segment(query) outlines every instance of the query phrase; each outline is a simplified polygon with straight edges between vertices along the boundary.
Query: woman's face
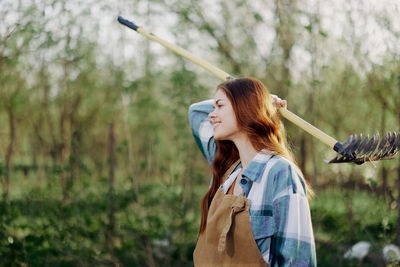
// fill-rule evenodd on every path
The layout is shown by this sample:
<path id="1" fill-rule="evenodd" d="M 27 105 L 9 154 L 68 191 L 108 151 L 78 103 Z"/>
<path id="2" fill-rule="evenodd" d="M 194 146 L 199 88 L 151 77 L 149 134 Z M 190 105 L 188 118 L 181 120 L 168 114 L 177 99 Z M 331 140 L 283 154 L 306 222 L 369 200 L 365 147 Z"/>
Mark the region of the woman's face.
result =
<path id="1" fill-rule="evenodd" d="M 215 93 L 214 106 L 214 111 L 208 115 L 212 120 L 214 127 L 213 126 L 214 132 L 214 138 L 217 140 L 233 140 L 240 132 L 237 123 L 236 117 L 231 103 L 224 92 L 220 89 Z"/>

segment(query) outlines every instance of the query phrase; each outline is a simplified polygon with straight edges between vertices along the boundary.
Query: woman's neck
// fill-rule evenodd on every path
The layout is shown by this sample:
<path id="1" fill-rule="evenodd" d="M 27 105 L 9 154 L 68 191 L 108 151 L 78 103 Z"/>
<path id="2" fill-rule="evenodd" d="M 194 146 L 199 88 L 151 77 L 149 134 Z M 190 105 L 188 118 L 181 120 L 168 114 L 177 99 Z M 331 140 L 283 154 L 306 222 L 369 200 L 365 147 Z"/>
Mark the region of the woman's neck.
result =
<path id="1" fill-rule="evenodd" d="M 251 143 L 249 139 L 246 134 L 241 134 L 232 140 L 237 148 L 239 152 L 240 160 L 242 164 L 243 170 L 246 169 L 252 160 L 256 155 L 258 153 Z"/>

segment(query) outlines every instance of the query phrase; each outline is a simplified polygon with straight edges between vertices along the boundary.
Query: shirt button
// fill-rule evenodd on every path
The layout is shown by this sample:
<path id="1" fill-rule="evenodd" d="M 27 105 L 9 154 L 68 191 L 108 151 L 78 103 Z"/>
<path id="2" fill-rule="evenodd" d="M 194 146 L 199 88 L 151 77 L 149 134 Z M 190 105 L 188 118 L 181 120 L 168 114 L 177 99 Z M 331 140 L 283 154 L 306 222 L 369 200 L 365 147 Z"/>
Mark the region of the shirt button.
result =
<path id="1" fill-rule="evenodd" d="M 242 179 L 241 178 L 240 183 L 243 185 L 247 184 L 247 180 L 246 179 Z"/>

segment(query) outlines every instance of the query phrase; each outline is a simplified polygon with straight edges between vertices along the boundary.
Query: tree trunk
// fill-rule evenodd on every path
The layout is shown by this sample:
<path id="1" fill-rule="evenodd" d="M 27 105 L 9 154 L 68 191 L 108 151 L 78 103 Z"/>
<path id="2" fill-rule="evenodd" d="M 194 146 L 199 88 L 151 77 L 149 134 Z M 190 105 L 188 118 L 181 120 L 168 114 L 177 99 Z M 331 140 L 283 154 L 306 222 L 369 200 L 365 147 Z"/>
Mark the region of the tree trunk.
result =
<path id="1" fill-rule="evenodd" d="M 154 267 L 156 266 L 155 261 L 153 255 L 153 251 L 150 240 L 149 239 L 146 235 L 142 235 L 142 243 L 144 244 L 146 252 L 147 258 L 147 263 L 149 267 Z"/>
<path id="2" fill-rule="evenodd" d="M 397 171 L 398 169 L 398 180 L 397 189 L 398 193 L 397 206 L 398 211 L 397 226 L 397 245 L 399 245 L 400 247 L 400 157 L 399 159 L 399 165 Z"/>
<path id="3" fill-rule="evenodd" d="M 383 193 L 386 204 L 390 207 L 390 205 L 391 201 L 388 198 L 388 188 L 387 183 L 388 175 L 388 171 L 385 165 L 385 164 L 382 163 L 381 166 L 381 175 L 382 179 L 381 190 L 378 191 L 381 191 Z M 382 106 L 381 123 L 381 132 L 385 132 L 386 124 L 386 115 L 385 117 L 386 110 L 386 106 L 384 105 Z"/>
<path id="4" fill-rule="evenodd" d="M 400 247 L 400 157 L 399 160 L 398 170 L 397 187 L 397 193 L 398 191 L 397 200 L 397 208 L 398 212 L 397 225 L 397 245 L 399 245 Z M 400 129 L 400 111 L 398 114 L 398 119 L 399 127 Z"/>
<path id="5" fill-rule="evenodd" d="M 77 180 L 80 174 L 80 165 L 81 161 L 80 156 L 81 152 L 80 150 L 81 138 L 81 134 L 80 130 L 77 128 L 74 130 L 70 129 L 73 131 L 71 137 L 71 146 L 69 160 L 70 165 L 69 186 L 69 190 L 73 185 L 76 178 Z"/>
<path id="6" fill-rule="evenodd" d="M 71 61 L 65 58 L 63 62 L 63 76 L 62 85 L 64 90 L 63 101 L 63 105 L 61 113 L 60 126 L 60 133 L 63 150 L 62 148 L 61 153 L 61 166 L 63 166 L 61 172 L 61 181 L 63 193 L 63 202 L 67 204 L 70 200 L 70 190 L 72 185 L 71 176 L 71 171 L 68 176 L 67 174 L 65 166 L 68 166 L 70 160 L 71 159 L 67 158 L 71 156 L 71 150 L 73 123 L 73 115 L 75 111 L 71 103 L 72 101 L 72 95 L 70 83 L 69 81 L 70 77 L 70 73 Z M 67 30 L 65 49 L 70 50 L 71 36 L 71 29 L 69 27 Z M 65 10 L 65 3 L 63 6 L 63 10 Z"/>
<path id="7" fill-rule="evenodd" d="M 11 165 L 15 142 L 15 121 L 14 112 L 11 105 L 8 104 L 6 107 L 7 115 L 8 113 L 9 129 L 9 143 L 6 150 L 5 157 L 5 168 L 4 172 L 3 189 L 3 197 L 4 201 L 7 201 L 8 199 L 9 190 L 10 186 L 10 181 Z"/>
<path id="8" fill-rule="evenodd" d="M 139 202 L 139 179 L 134 180 L 135 174 L 134 170 L 133 151 L 132 147 L 133 145 L 129 125 L 129 110 L 128 110 L 130 102 L 130 96 L 121 94 L 121 100 L 123 111 L 124 121 L 124 125 L 125 137 L 127 141 L 128 161 L 128 166 L 129 176 L 131 180 L 132 185 L 132 189 L 136 196 L 136 201 Z"/>
<path id="9" fill-rule="evenodd" d="M 66 142 L 67 144 L 66 139 L 67 139 L 65 131 L 66 113 L 65 106 L 64 108 L 61 112 L 60 123 L 60 131 L 61 143 L 57 143 L 53 145 L 55 145 L 56 157 L 58 162 L 60 174 L 60 179 L 63 197 L 62 200 L 64 204 L 68 204 L 70 199 L 69 191 L 68 186 L 68 178 L 65 170 L 66 162 L 67 149 Z"/>
<path id="10" fill-rule="evenodd" d="M 346 209 L 347 217 L 349 225 L 349 235 L 348 237 L 351 242 L 354 243 L 355 239 L 354 237 L 355 233 L 354 218 L 354 214 L 352 204 L 352 198 L 349 192 L 349 190 L 355 191 L 354 190 L 354 188 L 346 188 L 344 194 L 344 200 Z"/>
<path id="11" fill-rule="evenodd" d="M 400 247 L 400 159 L 399 157 L 398 175 L 397 182 L 398 180 L 397 187 L 397 207 L 398 211 L 397 226 L 397 245 L 399 245 Z M 399 96 L 400 94 L 400 76 L 398 76 L 397 84 L 398 90 Z M 398 117 L 398 121 L 399 131 L 400 129 L 400 110 L 397 115 Z M 397 110 L 399 110 L 400 108 L 400 98 L 397 103 Z M 399 67 L 400 70 L 400 65 L 398 65 Z"/>
<path id="12" fill-rule="evenodd" d="M 279 44 L 283 52 L 281 69 L 280 86 L 280 97 L 284 99 L 288 97 L 289 92 L 289 88 L 291 84 L 290 65 L 290 60 L 291 56 L 292 48 L 295 42 L 293 28 L 294 28 L 293 13 L 296 9 L 297 4 L 297 0 L 275 0 L 276 16 L 278 20 L 278 24 L 276 26 L 276 31 L 279 38 Z"/>
<path id="13" fill-rule="evenodd" d="M 306 134 L 303 133 L 301 136 L 300 143 L 300 150 L 299 167 L 300 169 L 303 173 L 306 179 L 308 178 L 308 174 L 306 169 L 307 155 L 307 149 Z"/>
<path id="14" fill-rule="evenodd" d="M 106 244 L 109 251 L 114 247 L 115 243 L 115 206 L 114 193 L 115 181 L 114 176 L 116 164 L 115 141 L 114 127 L 114 123 L 111 123 L 109 127 L 108 142 L 108 158 L 109 168 L 108 191 L 108 223 L 106 227 L 105 237 L 106 239 Z"/>

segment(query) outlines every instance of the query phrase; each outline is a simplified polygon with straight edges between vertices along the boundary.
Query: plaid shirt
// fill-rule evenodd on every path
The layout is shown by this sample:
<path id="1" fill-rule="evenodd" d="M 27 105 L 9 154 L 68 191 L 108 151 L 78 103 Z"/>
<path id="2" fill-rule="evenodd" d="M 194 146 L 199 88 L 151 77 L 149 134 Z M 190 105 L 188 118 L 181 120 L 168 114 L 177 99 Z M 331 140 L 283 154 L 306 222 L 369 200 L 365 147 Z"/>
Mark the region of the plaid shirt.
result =
<path id="1" fill-rule="evenodd" d="M 272 156 L 261 151 L 256 155 L 242 174 L 239 183 L 250 202 L 250 223 L 255 241 L 265 261 L 271 266 L 316 266 L 316 256 L 309 204 L 303 178 L 297 171 L 293 164 L 281 156 Z M 210 165 L 216 154 L 216 144 L 213 135 L 213 125 L 207 114 L 213 111 L 213 100 L 207 100 L 202 102 L 191 105 L 189 109 L 189 119 L 192 131 L 196 141 L 207 161 Z M 221 187 L 226 194 L 242 167 L 240 163 L 233 171 Z"/>

